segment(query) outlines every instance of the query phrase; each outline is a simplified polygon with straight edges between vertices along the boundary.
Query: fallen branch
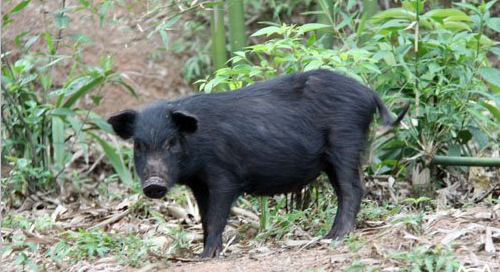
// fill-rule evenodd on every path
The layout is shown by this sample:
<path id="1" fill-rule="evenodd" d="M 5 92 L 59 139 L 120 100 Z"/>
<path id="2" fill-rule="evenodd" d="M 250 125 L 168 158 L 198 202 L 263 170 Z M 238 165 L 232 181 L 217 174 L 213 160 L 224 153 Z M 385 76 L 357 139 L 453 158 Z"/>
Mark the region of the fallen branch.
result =
<path id="1" fill-rule="evenodd" d="M 124 217 L 130 213 L 130 209 L 128 209 L 118 214 L 116 214 L 109 218 L 105 220 L 104 220 L 97 224 L 89 228 L 90 229 L 102 227 L 106 226 L 109 224 L 116 222 L 120 220 Z"/>

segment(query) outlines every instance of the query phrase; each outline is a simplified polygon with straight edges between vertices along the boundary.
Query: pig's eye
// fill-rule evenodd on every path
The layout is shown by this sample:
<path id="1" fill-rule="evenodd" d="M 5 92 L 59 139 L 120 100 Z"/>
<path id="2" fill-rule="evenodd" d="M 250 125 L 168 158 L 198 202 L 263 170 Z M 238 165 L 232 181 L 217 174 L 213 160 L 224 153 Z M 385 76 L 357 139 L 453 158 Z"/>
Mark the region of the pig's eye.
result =
<path id="1" fill-rule="evenodd" d="M 166 140 L 163 145 L 163 148 L 168 150 L 169 149 L 170 149 L 175 146 L 176 142 L 176 139 L 175 138 L 171 138 L 171 139 Z"/>
<path id="2" fill-rule="evenodd" d="M 134 149 L 140 151 L 146 151 L 146 145 L 145 147 L 144 143 L 137 141 L 135 141 L 134 144 Z"/>

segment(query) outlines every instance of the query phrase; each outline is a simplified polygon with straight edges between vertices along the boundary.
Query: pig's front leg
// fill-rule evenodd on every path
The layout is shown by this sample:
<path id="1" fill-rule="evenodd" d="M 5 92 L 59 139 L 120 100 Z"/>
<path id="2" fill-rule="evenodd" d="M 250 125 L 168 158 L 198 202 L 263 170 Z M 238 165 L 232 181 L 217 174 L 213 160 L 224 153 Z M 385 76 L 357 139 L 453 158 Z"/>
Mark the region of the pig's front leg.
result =
<path id="1" fill-rule="evenodd" d="M 219 179 L 216 186 L 209 186 L 208 205 L 206 212 L 206 218 L 203 222 L 204 226 L 202 227 L 206 230 L 204 240 L 205 242 L 204 249 L 200 256 L 202 258 L 212 258 L 218 256 L 222 250 L 222 234 L 225 227 L 230 210 L 233 202 L 240 194 L 239 188 L 235 188 L 234 184 L 226 183 Z"/>

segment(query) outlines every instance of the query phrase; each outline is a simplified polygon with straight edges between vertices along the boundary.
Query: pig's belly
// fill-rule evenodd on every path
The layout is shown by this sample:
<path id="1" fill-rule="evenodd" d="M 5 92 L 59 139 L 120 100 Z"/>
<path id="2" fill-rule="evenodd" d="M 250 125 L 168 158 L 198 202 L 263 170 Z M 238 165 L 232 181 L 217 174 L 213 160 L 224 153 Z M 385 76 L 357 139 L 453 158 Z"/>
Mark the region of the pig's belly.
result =
<path id="1" fill-rule="evenodd" d="M 246 193 L 257 195 L 272 195 L 282 193 L 294 192 L 300 189 L 318 177 L 325 166 L 319 160 L 311 164 L 301 164 L 275 165 L 271 164 L 264 167 L 250 169 L 245 178 L 243 190 Z"/>

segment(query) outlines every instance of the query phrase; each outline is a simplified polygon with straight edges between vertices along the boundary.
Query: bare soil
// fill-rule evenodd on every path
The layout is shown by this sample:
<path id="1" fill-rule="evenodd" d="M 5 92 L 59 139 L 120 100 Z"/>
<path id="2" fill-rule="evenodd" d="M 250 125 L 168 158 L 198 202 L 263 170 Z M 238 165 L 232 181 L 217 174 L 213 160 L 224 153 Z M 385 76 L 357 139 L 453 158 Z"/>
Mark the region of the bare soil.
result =
<path id="1" fill-rule="evenodd" d="M 116 4 L 112 12 L 113 16 L 106 19 L 101 28 L 98 16 L 87 11 L 79 11 L 69 15 L 71 20 L 67 28 L 61 31 L 62 42 L 59 46 L 59 54 L 67 54 L 74 51 L 71 46 L 70 40 L 63 38 L 73 34 L 84 34 L 92 40 L 92 45 L 83 45 L 82 56 L 82 63 L 86 65 L 99 65 L 101 57 L 112 56 L 114 60 L 114 69 L 122 72 L 124 78 L 137 92 L 136 98 L 118 85 L 106 85 L 102 92 L 103 98 L 99 106 L 94 107 L 88 98 L 84 107 L 92 109 L 103 116 L 152 101 L 182 96 L 192 92 L 192 87 L 185 82 L 181 75 L 184 57 L 173 52 L 163 50 L 164 46 L 158 34 L 148 38 L 146 37 L 151 26 L 140 17 L 147 11 L 147 3 L 143 1 L 126 1 L 128 6 L 124 7 Z M 33 36 L 46 32 L 51 33 L 56 41 L 59 33 L 54 24 L 54 17 L 51 13 L 61 7 L 62 1 L 33 1 L 25 9 L 13 16 L 14 22 L 9 26 L 2 28 L 2 52 L 15 49 L 14 37 L 23 32 L 29 30 L 29 34 L 20 40 L 25 42 Z M 54 81 L 56 86 L 63 86 L 70 64 L 65 62 L 54 70 Z M 47 52 L 45 40 L 41 37 L 33 46 L 34 51 Z M 2 1 L 2 13 L 13 8 L 18 2 Z M 175 40 L 176 32 L 183 30 L 178 29 L 169 32 L 170 38 Z M 67 1 L 66 8 L 76 4 L 71 1 Z"/>

